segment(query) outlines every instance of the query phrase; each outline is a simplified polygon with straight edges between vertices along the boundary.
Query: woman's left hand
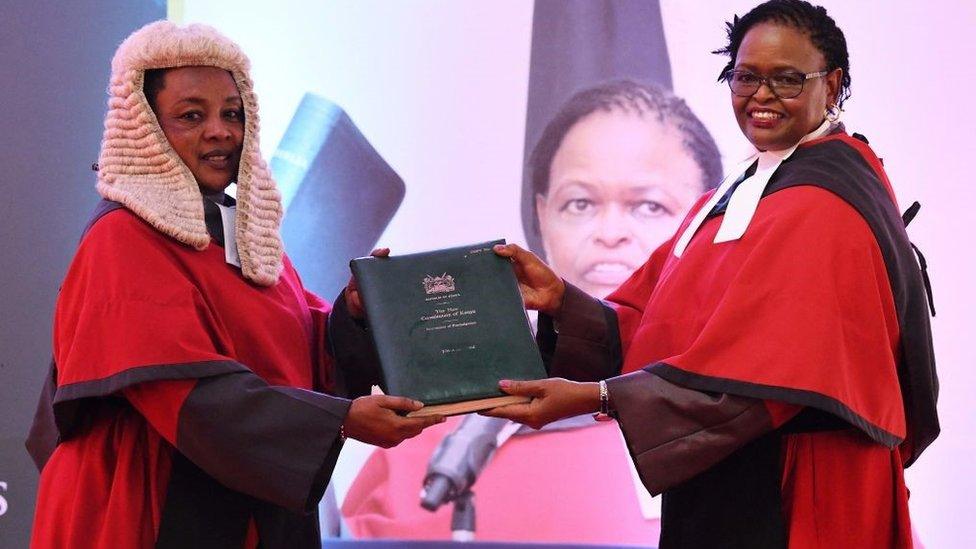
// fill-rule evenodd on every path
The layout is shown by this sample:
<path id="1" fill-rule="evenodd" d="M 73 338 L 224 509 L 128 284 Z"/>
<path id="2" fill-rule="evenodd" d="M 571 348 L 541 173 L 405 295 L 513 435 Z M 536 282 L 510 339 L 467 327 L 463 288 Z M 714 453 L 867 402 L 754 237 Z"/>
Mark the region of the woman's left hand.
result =
<path id="1" fill-rule="evenodd" d="M 482 415 L 508 419 L 538 429 L 554 421 L 568 417 L 600 411 L 600 394 L 598 382 L 581 383 L 559 378 L 550 378 L 541 380 L 527 381 L 503 380 L 499 382 L 499 388 L 507 394 L 533 397 L 529 403 L 508 405 L 480 412 Z"/>
<path id="2" fill-rule="evenodd" d="M 365 316 L 365 312 L 355 277 L 351 276 L 344 292 L 345 300 L 347 309 L 352 317 L 357 320 L 362 320 Z M 388 257 L 390 253 L 390 248 L 376 248 L 369 254 L 373 257 Z"/>

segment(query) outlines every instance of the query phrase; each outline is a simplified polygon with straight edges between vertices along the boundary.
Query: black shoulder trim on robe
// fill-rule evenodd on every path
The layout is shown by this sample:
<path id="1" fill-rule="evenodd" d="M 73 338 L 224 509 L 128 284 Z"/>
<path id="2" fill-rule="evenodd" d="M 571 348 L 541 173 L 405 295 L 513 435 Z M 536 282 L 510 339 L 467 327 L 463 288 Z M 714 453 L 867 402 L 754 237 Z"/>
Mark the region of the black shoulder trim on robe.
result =
<path id="1" fill-rule="evenodd" d="M 219 208 L 215 202 L 205 197 L 203 201 L 205 217 L 205 225 L 210 236 L 216 241 L 219 246 L 224 247 L 224 240 L 222 216 Z M 118 202 L 103 198 L 96 205 L 82 233 L 82 240 L 95 224 L 107 214 L 119 209 L 125 209 L 124 205 Z M 228 195 L 224 195 L 224 206 L 236 206 L 236 200 Z"/>
<path id="2" fill-rule="evenodd" d="M 782 433 L 838 428 L 823 412 L 830 413 L 871 436 L 875 440 L 892 448 L 900 442 L 899 438 L 867 422 L 842 403 L 817 393 L 696 375 L 660 362 L 645 369 L 679 385 L 703 391 L 727 393 L 801 404 L 819 412 L 811 415 L 803 412 L 778 430 L 760 438 L 699 475 L 664 492 L 662 504 L 662 531 L 659 547 L 787 547 L 787 534 L 780 507 L 779 486 L 781 481 L 780 442 Z M 836 138 L 798 149 L 774 175 L 764 195 L 797 185 L 813 185 L 834 193 L 857 210 L 873 231 L 886 264 L 901 331 L 901 358 L 897 368 L 908 421 L 910 464 L 939 432 L 935 406 L 937 389 L 930 331 L 921 276 L 895 205 L 869 161 L 845 138 Z"/>
<path id="3" fill-rule="evenodd" d="M 59 435 L 54 415 L 53 402 L 56 390 L 56 369 L 52 358 L 45 381 L 38 399 L 35 413 L 25 445 L 27 450 L 39 471 L 41 471 L 54 451 L 59 441 Z"/>
<path id="4" fill-rule="evenodd" d="M 107 214 L 113 211 L 124 208 L 124 206 L 120 203 L 103 198 L 103 199 L 98 202 L 87 223 L 82 233 L 82 239 L 90 231 L 94 224 Z"/>
<path id="5" fill-rule="evenodd" d="M 134 367 L 111 376 L 94 380 L 58 386 L 54 400 L 55 405 L 69 401 L 92 397 L 108 396 L 130 386 L 149 381 L 189 379 L 208 377 L 229 373 L 250 371 L 247 367 L 234 361 L 224 360 L 220 361 L 205 361 L 177 364 L 163 364 Z"/>
<path id="6" fill-rule="evenodd" d="M 56 428 L 59 435 L 58 442 L 68 438 L 81 417 L 87 399 L 111 396 L 128 387 L 149 381 L 172 380 L 202 378 L 237 372 L 250 372 L 245 366 L 233 361 L 203 361 L 194 363 L 151 365 L 131 368 L 108 377 L 89 381 L 58 386 L 55 391 L 52 403 Z"/>
<path id="7" fill-rule="evenodd" d="M 792 404 L 816 408 L 835 415 L 868 434 L 873 440 L 890 448 L 896 447 L 901 441 L 899 437 L 870 423 L 841 402 L 816 392 L 758 384 L 723 378 L 695 374 L 665 363 L 657 363 L 645 368 L 645 370 L 675 384 L 699 391 L 730 394 L 766 400 L 775 400 Z"/>
<path id="8" fill-rule="evenodd" d="M 36 466 L 41 470 L 54 451 L 61 438 L 55 417 L 55 412 L 53 407 L 57 388 L 57 370 L 52 356 L 50 362 L 49 371 L 41 391 L 33 420 L 25 445 Z M 87 234 L 95 223 L 107 214 L 123 207 L 120 203 L 104 199 L 98 202 L 82 232 L 81 240 Z"/>
<path id="9" fill-rule="evenodd" d="M 57 381 L 57 367 L 52 357 L 48 375 L 40 395 L 32 424 L 25 445 L 38 469 L 42 469 L 60 441 L 68 437 L 85 398 L 107 396 L 125 387 L 146 381 L 169 379 L 184 379 L 217 375 L 248 370 L 244 366 L 228 361 L 220 361 L 167 365 L 144 366 L 125 371 L 108 378 L 59 387 Z M 126 208 L 121 203 L 102 198 L 96 205 L 82 233 L 82 240 L 97 222 L 113 211 Z M 208 230 L 213 234 L 217 227 L 222 228 L 218 210 L 216 220 L 208 219 Z M 225 197 L 227 205 L 236 204 L 232 198 Z M 220 245 L 223 246 L 221 231 Z"/>
<path id="10" fill-rule="evenodd" d="M 909 466 L 938 435 L 940 430 L 936 407 L 938 384 L 926 293 L 920 268 L 913 252 L 902 218 L 885 186 L 866 157 L 855 145 L 864 146 L 848 137 L 844 136 L 813 145 L 800 148 L 776 171 L 764 195 L 795 186 L 806 185 L 817 186 L 833 193 L 849 204 L 863 217 L 874 234 L 885 262 L 900 328 L 900 358 L 897 368 L 907 420 L 909 453 L 905 464 Z"/>
<path id="11" fill-rule="evenodd" d="M 901 354 L 897 369 L 907 419 L 909 455 L 905 466 L 910 465 L 939 433 L 936 405 L 938 386 L 925 290 L 921 273 L 899 213 L 884 184 L 866 157 L 844 136 L 800 148 L 776 170 L 763 196 L 796 186 L 815 186 L 831 192 L 852 206 L 865 220 L 875 237 L 884 260 L 899 322 Z M 666 364 L 654 364 L 646 369 L 672 382 L 707 391 L 717 391 L 759 398 L 768 398 L 813 407 L 837 415 L 888 448 L 904 443 L 900 438 L 868 422 L 842 403 L 820 394 L 783 387 L 775 387 L 693 374 Z"/>

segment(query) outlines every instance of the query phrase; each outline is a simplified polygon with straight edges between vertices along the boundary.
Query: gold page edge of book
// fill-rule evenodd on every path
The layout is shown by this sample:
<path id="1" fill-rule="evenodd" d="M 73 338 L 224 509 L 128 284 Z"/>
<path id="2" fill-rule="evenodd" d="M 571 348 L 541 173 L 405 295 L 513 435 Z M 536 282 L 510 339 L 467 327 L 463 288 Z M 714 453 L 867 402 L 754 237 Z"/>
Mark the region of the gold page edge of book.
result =
<path id="1" fill-rule="evenodd" d="M 531 397 L 512 395 L 493 397 L 460 402 L 428 406 L 416 411 L 408 413 L 406 417 L 424 417 L 434 415 L 441 415 L 448 416 L 464 414 L 492 408 L 514 404 L 526 403 L 531 401 Z"/>

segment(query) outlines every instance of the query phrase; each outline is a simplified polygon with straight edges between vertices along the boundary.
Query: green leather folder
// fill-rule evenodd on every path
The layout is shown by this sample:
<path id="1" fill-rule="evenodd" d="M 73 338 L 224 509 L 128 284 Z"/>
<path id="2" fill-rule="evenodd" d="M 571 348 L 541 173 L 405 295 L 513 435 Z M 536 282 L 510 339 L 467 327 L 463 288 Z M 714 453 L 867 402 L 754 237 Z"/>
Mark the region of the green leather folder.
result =
<path id="1" fill-rule="evenodd" d="M 359 258 L 351 261 L 385 379 L 386 394 L 404 396 L 424 402 L 425 408 L 410 415 L 457 414 L 528 400 L 522 397 L 510 397 L 498 390 L 499 379 L 539 379 L 547 376 L 532 335 L 511 262 L 491 251 L 494 244 L 504 244 L 504 239 L 448 249 L 383 258 Z"/>

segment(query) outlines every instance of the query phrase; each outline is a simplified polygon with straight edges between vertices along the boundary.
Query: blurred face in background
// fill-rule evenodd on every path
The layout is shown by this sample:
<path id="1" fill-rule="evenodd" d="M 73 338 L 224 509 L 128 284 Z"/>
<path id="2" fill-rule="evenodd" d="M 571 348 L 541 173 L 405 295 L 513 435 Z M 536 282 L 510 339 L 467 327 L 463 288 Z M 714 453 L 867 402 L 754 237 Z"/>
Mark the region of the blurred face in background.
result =
<path id="1" fill-rule="evenodd" d="M 547 262 L 560 276 L 593 296 L 603 298 L 615 289 L 645 262 L 655 248 L 673 235 L 685 215 L 703 190 L 702 171 L 684 145 L 679 131 L 658 121 L 655 116 L 615 109 L 610 111 L 596 111 L 582 118 L 566 133 L 551 162 L 548 194 L 536 196 L 536 205 Z"/>

